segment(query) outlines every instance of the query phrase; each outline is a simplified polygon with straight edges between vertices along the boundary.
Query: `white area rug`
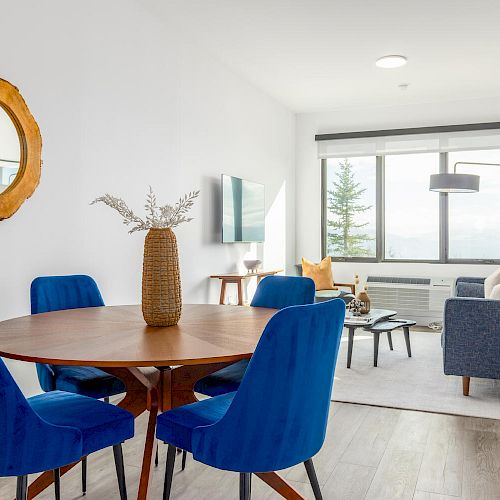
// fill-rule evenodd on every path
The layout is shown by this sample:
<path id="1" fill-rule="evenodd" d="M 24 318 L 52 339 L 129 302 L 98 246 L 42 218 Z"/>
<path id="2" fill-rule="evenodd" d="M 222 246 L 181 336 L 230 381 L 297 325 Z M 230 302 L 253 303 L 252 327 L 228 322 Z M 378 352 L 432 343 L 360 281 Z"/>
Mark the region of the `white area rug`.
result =
<path id="1" fill-rule="evenodd" d="M 394 351 L 389 350 L 386 334 L 381 334 L 379 350 L 378 367 L 373 367 L 373 335 L 358 328 L 355 336 L 351 367 L 346 369 L 347 351 L 347 336 L 343 335 L 336 369 L 332 400 L 336 401 L 458 415 L 500 419 L 500 380 L 492 380 L 472 378 L 470 386 L 470 397 L 462 396 L 462 377 L 444 375 L 440 334 L 414 331 L 410 333 L 412 357 L 408 359 L 402 330 L 397 330 L 392 333 Z"/>

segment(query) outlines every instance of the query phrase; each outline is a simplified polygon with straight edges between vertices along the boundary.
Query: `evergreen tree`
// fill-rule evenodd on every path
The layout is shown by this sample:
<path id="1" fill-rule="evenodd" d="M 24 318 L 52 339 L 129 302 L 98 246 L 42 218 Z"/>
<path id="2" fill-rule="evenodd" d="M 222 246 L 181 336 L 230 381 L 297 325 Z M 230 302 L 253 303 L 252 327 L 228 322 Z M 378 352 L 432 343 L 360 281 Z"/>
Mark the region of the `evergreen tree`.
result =
<path id="1" fill-rule="evenodd" d="M 336 179 L 333 183 L 333 189 L 328 190 L 328 241 L 333 255 L 354 257 L 359 256 L 365 256 L 372 253 L 365 244 L 374 239 L 367 234 L 356 231 L 368 225 L 368 223 L 356 223 L 356 215 L 370 210 L 372 206 L 361 205 L 359 201 L 366 188 L 360 188 L 360 183 L 355 181 L 353 167 L 347 158 L 339 163 L 340 171 L 335 174 Z"/>

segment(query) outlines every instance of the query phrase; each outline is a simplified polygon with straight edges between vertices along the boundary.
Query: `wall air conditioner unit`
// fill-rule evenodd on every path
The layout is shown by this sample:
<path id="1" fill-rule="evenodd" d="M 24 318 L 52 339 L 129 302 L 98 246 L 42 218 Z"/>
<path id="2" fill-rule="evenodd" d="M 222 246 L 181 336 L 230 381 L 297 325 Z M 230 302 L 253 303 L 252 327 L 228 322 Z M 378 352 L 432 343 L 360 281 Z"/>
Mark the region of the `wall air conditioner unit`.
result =
<path id="1" fill-rule="evenodd" d="M 455 281 L 453 278 L 430 278 L 383 276 L 367 276 L 367 286 L 372 308 L 393 310 L 398 312 L 398 317 L 416 321 L 418 325 L 426 326 L 435 321 L 443 321 L 444 301 L 451 296 Z"/>

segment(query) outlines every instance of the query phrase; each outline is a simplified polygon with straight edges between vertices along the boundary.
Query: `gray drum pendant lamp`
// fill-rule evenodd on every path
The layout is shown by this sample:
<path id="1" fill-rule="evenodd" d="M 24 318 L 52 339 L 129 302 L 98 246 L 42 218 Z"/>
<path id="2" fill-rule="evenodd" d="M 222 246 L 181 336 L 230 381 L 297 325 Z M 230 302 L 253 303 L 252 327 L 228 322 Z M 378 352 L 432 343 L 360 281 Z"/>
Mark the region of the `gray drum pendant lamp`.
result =
<path id="1" fill-rule="evenodd" d="M 479 191 L 479 186 L 480 176 L 472 174 L 464 174 L 456 172 L 457 165 L 473 165 L 496 166 L 500 166 L 500 164 L 476 162 L 457 162 L 454 166 L 454 173 L 446 173 L 434 174 L 430 176 L 430 191 L 445 193 L 471 193 Z"/>

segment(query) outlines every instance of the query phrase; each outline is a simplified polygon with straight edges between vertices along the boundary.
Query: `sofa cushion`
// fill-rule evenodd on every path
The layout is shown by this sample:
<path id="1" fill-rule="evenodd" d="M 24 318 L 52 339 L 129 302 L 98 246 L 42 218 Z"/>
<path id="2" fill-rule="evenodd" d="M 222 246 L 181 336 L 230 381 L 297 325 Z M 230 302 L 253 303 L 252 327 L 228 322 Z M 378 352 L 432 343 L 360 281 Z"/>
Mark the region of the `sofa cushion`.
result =
<path id="1" fill-rule="evenodd" d="M 331 264 L 331 257 L 329 256 L 323 259 L 318 265 L 302 257 L 302 266 L 303 276 L 312 278 L 315 284 L 317 290 L 335 290 L 333 279 Z"/>
<path id="2" fill-rule="evenodd" d="M 491 298 L 491 294 L 495 286 L 500 284 L 500 268 L 497 268 L 493 273 L 486 278 L 484 283 L 485 291 L 484 289 L 485 294 L 485 298 Z"/>

